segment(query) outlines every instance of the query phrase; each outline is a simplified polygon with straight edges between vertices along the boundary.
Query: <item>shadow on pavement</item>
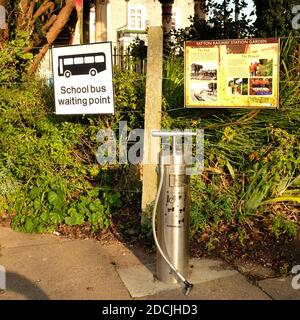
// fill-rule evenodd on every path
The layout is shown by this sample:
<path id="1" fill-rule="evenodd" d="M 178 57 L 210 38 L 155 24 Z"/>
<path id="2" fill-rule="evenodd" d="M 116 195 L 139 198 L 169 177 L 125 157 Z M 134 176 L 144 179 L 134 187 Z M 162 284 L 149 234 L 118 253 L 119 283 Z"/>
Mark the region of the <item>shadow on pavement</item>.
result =
<path id="1" fill-rule="evenodd" d="M 49 298 L 42 289 L 41 289 L 34 283 L 33 283 L 25 277 L 16 273 L 7 271 L 6 274 L 6 278 L 7 290 L 4 292 L 8 292 L 10 291 L 18 293 L 24 296 L 26 299 L 31 300 L 49 300 Z M 5 299 L 5 294 L 2 298 L 0 294 L 0 299 L 3 298 Z"/>

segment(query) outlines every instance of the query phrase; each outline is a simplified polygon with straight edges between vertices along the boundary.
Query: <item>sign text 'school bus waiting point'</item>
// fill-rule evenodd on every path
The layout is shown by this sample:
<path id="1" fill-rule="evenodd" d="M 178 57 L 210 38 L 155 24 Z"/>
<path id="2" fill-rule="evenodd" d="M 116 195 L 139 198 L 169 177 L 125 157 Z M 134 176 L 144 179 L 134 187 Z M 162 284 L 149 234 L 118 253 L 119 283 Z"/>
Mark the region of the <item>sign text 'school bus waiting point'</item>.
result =
<path id="1" fill-rule="evenodd" d="M 88 74 L 94 77 L 96 74 L 106 70 L 106 58 L 104 53 L 90 53 L 92 54 L 87 54 L 67 55 L 58 57 L 58 76 L 64 76 L 68 78 L 72 75 L 81 75 Z"/>

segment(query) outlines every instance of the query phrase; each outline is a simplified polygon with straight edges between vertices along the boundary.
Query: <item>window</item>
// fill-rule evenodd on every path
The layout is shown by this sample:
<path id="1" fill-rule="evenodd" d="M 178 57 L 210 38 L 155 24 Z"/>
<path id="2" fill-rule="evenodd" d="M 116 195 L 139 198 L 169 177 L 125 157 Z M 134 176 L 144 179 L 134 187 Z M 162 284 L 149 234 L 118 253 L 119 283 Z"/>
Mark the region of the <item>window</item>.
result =
<path id="1" fill-rule="evenodd" d="M 94 63 L 94 57 L 93 56 L 89 56 L 84 58 L 86 64 L 87 63 Z"/>
<path id="2" fill-rule="evenodd" d="M 74 64 L 83 64 L 83 57 L 76 57 L 78 58 L 74 58 Z"/>
<path id="3" fill-rule="evenodd" d="M 95 62 L 98 63 L 103 63 L 104 61 L 104 56 L 100 55 L 96 56 L 95 57 Z"/>
<path id="4" fill-rule="evenodd" d="M 73 65 L 73 58 L 67 58 L 65 59 L 64 60 L 64 65 Z"/>
<path id="5" fill-rule="evenodd" d="M 175 7 L 173 7 L 172 12 L 172 28 L 178 29 L 179 27 L 180 29 L 180 9 Z"/>
<path id="6" fill-rule="evenodd" d="M 131 30 L 141 30 L 145 29 L 145 7 L 141 6 L 129 6 L 128 11 L 128 29 Z"/>

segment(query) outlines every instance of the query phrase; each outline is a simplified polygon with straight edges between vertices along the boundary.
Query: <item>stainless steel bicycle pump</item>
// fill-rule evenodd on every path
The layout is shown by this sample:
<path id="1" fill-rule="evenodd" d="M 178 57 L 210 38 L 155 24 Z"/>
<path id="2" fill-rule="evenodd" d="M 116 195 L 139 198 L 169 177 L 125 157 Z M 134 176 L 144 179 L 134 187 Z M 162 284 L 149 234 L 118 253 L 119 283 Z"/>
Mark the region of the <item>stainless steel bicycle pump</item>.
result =
<path id="1" fill-rule="evenodd" d="M 176 147 L 176 139 L 181 139 L 185 136 L 197 135 L 192 132 L 181 132 L 175 131 L 171 132 L 159 131 L 152 131 L 152 137 L 172 137 L 172 153 L 166 155 L 161 151 L 160 155 L 159 172 L 159 184 L 153 212 L 152 223 L 154 239 L 157 249 L 156 276 L 158 280 L 167 283 L 175 283 L 179 281 L 183 284 L 183 290 L 186 295 L 189 293 L 193 286 L 187 279 L 189 275 L 189 224 L 190 208 L 189 185 L 189 177 L 186 173 L 186 167 L 185 160 L 182 148 L 178 151 Z"/>

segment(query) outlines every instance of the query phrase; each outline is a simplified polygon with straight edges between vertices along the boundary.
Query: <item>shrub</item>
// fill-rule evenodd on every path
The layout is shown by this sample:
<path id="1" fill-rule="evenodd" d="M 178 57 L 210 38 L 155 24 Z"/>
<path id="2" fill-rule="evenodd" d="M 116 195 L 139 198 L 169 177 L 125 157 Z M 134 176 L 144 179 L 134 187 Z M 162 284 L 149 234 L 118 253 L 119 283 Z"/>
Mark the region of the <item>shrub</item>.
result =
<path id="1" fill-rule="evenodd" d="M 26 72 L 29 67 L 29 65 L 33 58 L 33 53 L 24 52 L 23 49 L 25 47 L 29 44 L 27 34 L 25 31 L 18 31 L 15 40 L 12 40 L 5 44 L 3 49 L 0 50 L 0 83 L 4 84 L 11 84 L 15 82 L 18 82 L 26 77 Z"/>
<path id="2" fill-rule="evenodd" d="M 213 248 L 220 238 L 226 241 L 236 239 L 243 244 L 262 234 L 266 237 L 271 237 L 287 239 L 295 237 L 299 228 L 299 217 L 294 213 L 300 201 L 299 179 L 300 171 L 300 142 L 299 125 L 300 121 L 299 82 L 299 61 L 295 51 L 295 41 L 291 38 L 282 41 L 281 61 L 280 106 L 279 110 L 232 110 L 184 109 L 183 100 L 183 78 L 182 57 L 170 55 L 166 60 L 165 71 L 166 76 L 164 93 L 165 111 L 163 117 L 163 126 L 168 129 L 177 128 L 203 128 L 205 135 L 205 157 L 204 164 L 205 170 L 201 176 L 192 177 L 191 184 L 192 199 L 191 216 L 191 229 L 193 237 L 206 244 L 207 248 Z"/>
<path id="3" fill-rule="evenodd" d="M 66 116 L 57 117 L 53 113 L 53 96 L 52 89 L 39 82 L 23 82 L 16 86 L 2 87 L 0 94 L 0 159 L 0 174 L 2 178 L 0 185 L 0 200 L 1 210 L 9 211 L 13 215 L 12 228 L 27 232 L 36 232 L 53 231 L 61 222 L 72 226 L 88 222 L 91 226 L 93 232 L 107 228 L 110 224 L 111 214 L 122 206 L 122 200 L 130 197 L 124 187 L 124 180 L 119 178 L 120 171 L 129 169 L 116 166 L 101 166 L 97 164 L 95 154 L 97 149 L 96 134 L 102 127 L 110 127 L 115 130 L 119 122 L 128 114 L 129 126 L 137 126 L 142 118 L 136 113 L 142 104 L 143 94 L 143 79 L 138 79 L 138 75 L 128 71 L 124 73 L 117 72 L 115 78 L 117 98 L 116 103 L 117 113 L 113 116 L 70 117 Z M 111 174 L 105 180 L 105 170 L 117 173 Z"/>

